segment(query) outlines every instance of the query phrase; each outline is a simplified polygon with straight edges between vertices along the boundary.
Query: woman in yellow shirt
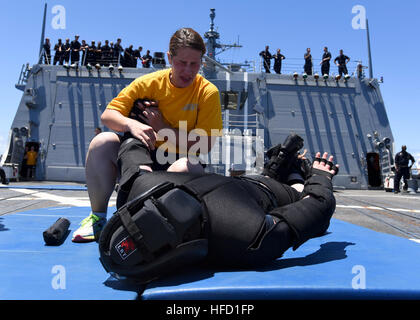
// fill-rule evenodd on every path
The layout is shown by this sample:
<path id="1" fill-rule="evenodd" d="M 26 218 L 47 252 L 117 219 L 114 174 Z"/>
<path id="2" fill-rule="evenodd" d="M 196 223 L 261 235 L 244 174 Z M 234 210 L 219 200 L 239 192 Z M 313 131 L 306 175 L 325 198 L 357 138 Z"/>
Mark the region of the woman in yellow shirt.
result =
<path id="1" fill-rule="evenodd" d="M 148 157 L 140 169 L 150 171 L 162 168 L 156 159 L 158 146 L 168 143 L 169 152 L 179 153 L 178 160 L 163 167 L 168 171 L 187 172 L 203 172 L 203 167 L 199 164 L 194 164 L 185 156 L 196 141 L 191 141 L 186 136 L 194 132 L 200 137 L 200 145 L 206 145 L 207 152 L 211 149 L 215 136 L 222 130 L 222 123 L 220 99 L 218 88 L 198 74 L 206 48 L 203 40 L 197 32 L 190 28 L 183 28 L 176 31 L 171 38 L 167 55 L 172 68 L 147 74 L 135 80 L 110 102 L 101 117 L 102 123 L 113 131 L 128 133 L 142 142 L 142 146 L 148 150 L 144 156 Z M 106 222 L 106 217 L 108 202 L 113 191 L 118 172 L 117 161 L 118 151 L 120 147 L 120 139 L 118 135 L 112 132 L 103 132 L 95 137 L 90 144 L 86 164 L 86 179 L 92 212 L 87 218 L 82 221 L 82 226 L 73 233 L 73 241 L 78 242 L 95 241 Z M 150 101 L 141 105 L 143 122 L 128 118 L 134 103 L 137 99 L 146 99 Z"/>

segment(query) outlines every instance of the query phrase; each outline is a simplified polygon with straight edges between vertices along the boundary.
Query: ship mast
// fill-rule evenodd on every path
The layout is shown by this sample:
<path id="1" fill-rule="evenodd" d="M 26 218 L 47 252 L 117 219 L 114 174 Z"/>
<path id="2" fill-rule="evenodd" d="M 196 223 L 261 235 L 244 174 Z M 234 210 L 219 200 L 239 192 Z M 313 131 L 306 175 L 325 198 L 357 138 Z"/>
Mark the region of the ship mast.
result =
<path id="1" fill-rule="evenodd" d="M 47 12 L 47 3 L 45 3 L 44 10 L 43 20 L 41 36 L 40 44 L 39 57 L 38 63 L 41 64 L 42 62 L 42 56 L 43 48 L 45 33 L 46 14 Z"/>
<path id="2" fill-rule="evenodd" d="M 372 59 L 371 55 L 370 38 L 369 32 L 368 19 L 366 19 L 366 23 L 367 41 L 368 50 L 369 66 L 369 78 L 372 79 L 373 79 Z"/>
<path id="3" fill-rule="evenodd" d="M 210 29 L 204 35 L 204 37 L 208 40 L 206 44 L 207 48 L 207 54 L 210 58 L 215 59 L 216 52 L 216 48 L 220 47 L 216 40 L 220 38 L 220 34 L 214 29 L 214 19 L 216 15 L 215 13 L 215 9 L 213 8 L 211 9 L 210 10 L 210 18 L 211 20 L 210 25 Z"/>
<path id="4" fill-rule="evenodd" d="M 242 46 L 238 44 L 221 44 L 216 41 L 220 38 L 220 34 L 215 30 L 214 25 L 214 19 L 216 16 L 214 8 L 210 8 L 210 19 L 211 19 L 209 31 L 205 32 L 204 36 L 207 40 L 206 46 L 207 52 L 207 60 L 213 69 L 215 64 L 223 69 L 223 66 L 219 63 L 216 62 L 216 55 L 227 50 L 231 48 L 241 48 Z M 221 49 L 221 52 L 216 52 L 216 49 Z"/>

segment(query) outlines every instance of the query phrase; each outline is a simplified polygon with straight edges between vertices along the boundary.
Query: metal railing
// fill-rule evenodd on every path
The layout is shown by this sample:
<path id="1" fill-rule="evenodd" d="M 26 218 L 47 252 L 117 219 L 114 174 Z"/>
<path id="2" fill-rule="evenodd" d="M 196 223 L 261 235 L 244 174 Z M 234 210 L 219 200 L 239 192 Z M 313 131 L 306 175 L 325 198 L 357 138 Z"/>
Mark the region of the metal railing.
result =
<path id="1" fill-rule="evenodd" d="M 100 56 L 96 53 L 89 54 L 88 52 L 84 52 L 83 50 L 79 51 L 79 59 L 75 61 L 71 59 L 71 50 L 68 54 L 60 54 L 60 56 L 56 58 L 56 55 L 47 55 L 44 48 L 40 52 L 39 60 L 42 64 L 51 65 L 56 65 L 75 64 L 84 66 L 91 65 L 92 67 L 98 64 L 101 66 L 111 66 L 109 65 L 117 66 L 130 67 L 137 68 L 142 67 L 137 64 L 137 59 L 141 61 L 138 57 L 131 57 L 128 59 L 119 52 L 118 54 L 101 53 Z"/>
<path id="2" fill-rule="evenodd" d="M 92 67 L 98 64 L 101 66 L 110 66 L 108 65 L 118 66 L 138 68 L 142 67 L 131 57 L 131 63 L 126 61 L 126 58 L 120 52 L 118 55 L 110 56 L 106 54 L 102 54 L 99 58 L 80 51 L 80 56 L 78 62 L 76 63 L 85 66 L 89 63 Z M 229 70 L 232 66 L 238 69 L 238 71 L 257 72 L 265 73 L 264 62 L 263 58 L 259 57 L 259 60 L 256 64 L 255 60 L 246 61 L 242 64 L 219 62 Z M 281 74 L 292 74 L 296 72 L 300 74 L 304 73 L 304 66 L 305 62 L 303 58 L 287 58 L 282 61 Z M 369 67 L 363 66 L 360 60 L 352 60 L 347 64 L 348 74 L 352 77 L 365 77 L 365 70 Z M 71 51 L 66 59 L 61 55 L 59 59 L 55 59 L 55 56 L 46 56 L 44 49 L 42 49 L 39 61 L 43 61 L 44 64 L 57 64 L 62 65 L 65 63 L 71 63 Z M 322 76 L 320 63 L 322 59 L 312 59 L 312 74 L 316 73 Z M 332 76 L 339 74 L 337 67 L 332 59 L 330 62 L 330 70 L 329 75 Z M 271 61 L 270 68 L 270 72 L 274 74 L 274 61 Z M 359 65 L 362 65 L 362 69 L 359 75 Z"/>
<path id="3" fill-rule="evenodd" d="M 29 73 L 31 69 L 29 65 L 29 63 L 25 64 L 23 64 L 20 73 L 19 78 L 17 84 L 20 85 L 24 85 L 27 81 L 29 74 Z"/>
<path id="4" fill-rule="evenodd" d="M 282 61 L 281 74 L 292 74 L 296 72 L 300 74 L 304 73 L 304 68 L 305 60 L 302 58 L 287 58 Z M 359 60 L 353 61 L 351 59 L 347 65 L 348 73 L 351 77 L 358 75 L 358 66 L 363 63 Z M 312 59 L 312 74 L 318 73 L 322 77 L 321 67 L 320 63 L 323 59 Z M 332 76 L 339 74 L 338 69 L 332 58 L 330 61 L 330 68 L 329 75 Z M 264 60 L 260 57 L 259 64 L 259 72 L 265 72 L 264 64 Z M 270 68 L 271 73 L 275 73 L 274 68 L 274 61 L 271 61 Z M 364 70 L 368 68 L 362 65 L 362 72 L 364 78 Z"/>

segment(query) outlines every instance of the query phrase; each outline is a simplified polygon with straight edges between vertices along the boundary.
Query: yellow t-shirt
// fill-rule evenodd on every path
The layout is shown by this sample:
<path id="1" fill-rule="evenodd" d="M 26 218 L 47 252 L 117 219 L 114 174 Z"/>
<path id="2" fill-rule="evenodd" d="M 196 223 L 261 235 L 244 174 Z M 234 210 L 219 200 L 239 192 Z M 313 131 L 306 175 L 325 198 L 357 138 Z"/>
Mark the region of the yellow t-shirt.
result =
<path id="1" fill-rule="evenodd" d="M 27 154 L 27 159 L 26 164 L 29 165 L 36 165 L 37 152 L 33 151 L 28 151 Z"/>
<path id="2" fill-rule="evenodd" d="M 185 88 L 178 88 L 172 85 L 169 76 L 171 68 L 158 71 L 147 74 L 136 79 L 129 85 L 125 88 L 108 104 L 107 108 L 119 111 L 123 116 L 128 116 L 132 108 L 134 101 L 138 99 L 146 99 L 158 101 L 158 106 L 164 120 L 172 127 L 178 129 L 180 128 L 180 121 L 186 121 L 181 124 L 181 128 L 189 132 L 195 129 L 202 129 L 209 135 L 219 135 L 222 128 L 222 123 L 221 106 L 219 92 L 216 86 L 200 75 L 197 75 L 195 79 L 191 85 Z M 158 141 L 157 146 L 163 143 Z M 211 129 L 218 130 L 212 132 Z"/>

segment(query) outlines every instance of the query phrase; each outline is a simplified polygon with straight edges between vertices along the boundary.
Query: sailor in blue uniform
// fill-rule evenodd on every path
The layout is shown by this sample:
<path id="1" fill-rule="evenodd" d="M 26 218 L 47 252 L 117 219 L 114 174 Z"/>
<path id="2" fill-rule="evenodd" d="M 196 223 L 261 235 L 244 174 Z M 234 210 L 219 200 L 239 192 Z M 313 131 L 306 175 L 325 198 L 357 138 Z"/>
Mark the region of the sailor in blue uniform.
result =
<path id="1" fill-rule="evenodd" d="M 91 64 L 89 65 L 94 66 L 96 63 L 96 53 L 95 55 L 97 48 L 95 42 L 96 41 L 91 41 L 91 45 L 87 47 L 86 60 L 86 64 Z"/>
<path id="2" fill-rule="evenodd" d="M 344 55 L 342 48 L 340 51 L 340 55 L 336 57 L 334 61 L 335 63 L 338 67 L 338 72 L 340 76 L 349 74 L 348 73 L 347 64 L 350 60 L 350 59 L 348 56 Z"/>
<path id="3" fill-rule="evenodd" d="M 80 35 L 76 35 L 74 40 L 70 43 L 71 55 L 71 63 L 73 66 L 73 64 L 77 65 L 79 64 L 81 45 L 79 41 L 78 42 L 79 36 Z"/>
<path id="4" fill-rule="evenodd" d="M 407 191 L 408 188 L 407 181 L 410 177 L 410 170 L 415 161 L 414 157 L 409 153 L 405 150 L 408 148 L 404 145 L 403 144 L 402 149 L 399 153 L 396 154 L 395 159 L 395 165 L 396 173 L 394 183 L 394 193 L 399 193 L 400 191 L 399 186 L 400 188 L 400 181 L 402 177 L 404 182 L 403 191 Z M 410 159 L 412 162 L 410 166 L 409 164 Z"/>
<path id="5" fill-rule="evenodd" d="M 56 44 L 55 44 L 54 48 L 55 52 L 53 64 L 56 65 L 58 61 L 59 65 L 63 65 L 63 58 L 64 48 L 64 44 L 63 44 L 61 39 L 58 39 L 58 43 Z"/>
<path id="6" fill-rule="evenodd" d="M 313 65 L 312 60 L 311 49 L 309 48 L 307 48 L 307 50 L 305 54 L 304 55 L 305 62 L 304 67 L 304 72 L 308 75 L 312 75 L 312 69 Z"/>
<path id="7" fill-rule="evenodd" d="M 321 74 L 324 75 L 329 75 L 330 66 L 331 54 L 328 50 L 328 48 L 326 47 L 324 47 L 324 52 L 322 57 L 322 61 L 320 62 L 321 66 Z"/>
<path id="8" fill-rule="evenodd" d="M 277 74 L 281 74 L 282 60 L 286 59 L 284 55 L 280 53 L 282 51 L 279 49 L 277 49 L 277 53 L 272 56 L 274 60 L 274 70 Z"/>
<path id="9" fill-rule="evenodd" d="M 67 37 L 64 45 L 63 46 L 63 59 L 66 64 L 68 64 L 70 59 L 70 52 L 71 50 L 70 41 Z"/>
<path id="10" fill-rule="evenodd" d="M 268 44 L 265 48 L 265 50 L 260 52 L 259 54 L 263 59 L 263 65 L 266 73 L 271 73 L 270 71 L 271 59 L 273 58 L 270 52 L 269 51 L 269 47 Z"/>

